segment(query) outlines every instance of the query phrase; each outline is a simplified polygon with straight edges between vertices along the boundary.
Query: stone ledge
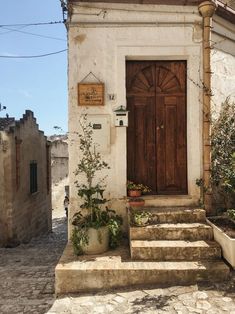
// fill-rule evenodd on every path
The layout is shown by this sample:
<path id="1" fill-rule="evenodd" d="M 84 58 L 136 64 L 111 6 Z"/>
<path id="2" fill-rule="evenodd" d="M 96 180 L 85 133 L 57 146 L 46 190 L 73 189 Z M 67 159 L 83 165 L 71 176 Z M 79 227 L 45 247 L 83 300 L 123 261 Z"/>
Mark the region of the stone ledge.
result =
<path id="1" fill-rule="evenodd" d="M 86 255 L 78 257 L 74 255 L 71 243 L 68 243 L 59 262 L 56 267 L 55 272 L 55 290 L 57 295 L 61 294 L 94 291 L 124 287 L 133 287 L 153 285 L 159 286 L 174 285 L 187 285 L 201 281 L 215 279 L 219 281 L 227 279 L 229 272 L 229 268 L 221 261 L 215 261 L 211 262 L 207 261 L 193 262 L 167 262 L 145 261 L 132 261 L 130 257 L 129 250 L 127 244 L 122 246 L 118 249 L 113 251 L 109 251 L 102 255 Z"/>
<path id="2" fill-rule="evenodd" d="M 150 241 L 132 240 L 130 245 L 131 251 L 131 255 L 133 259 L 138 260 L 142 259 L 143 260 L 153 259 L 157 261 L 188 261 L 211 260 L 221 259 L 221 251 L 220 247 L 216 242 L 206 241 L 188 241 L 176 240 L 172 241 L 166 240 L 159 241 L 151 240 Z"/>
<path id="3" fill-rule="evenodd" d="M 163 223 L 165 224 L 160 224 L 150 225 L 143 227 L 130 227 L 130 238 L 133 240 L 188 240 L 192 241 L 201 240 L 213 240 L 213 230 L 209 225 L 201 223 L 180 223 L 176 224 L 170 223 L 172 224 Z"/>

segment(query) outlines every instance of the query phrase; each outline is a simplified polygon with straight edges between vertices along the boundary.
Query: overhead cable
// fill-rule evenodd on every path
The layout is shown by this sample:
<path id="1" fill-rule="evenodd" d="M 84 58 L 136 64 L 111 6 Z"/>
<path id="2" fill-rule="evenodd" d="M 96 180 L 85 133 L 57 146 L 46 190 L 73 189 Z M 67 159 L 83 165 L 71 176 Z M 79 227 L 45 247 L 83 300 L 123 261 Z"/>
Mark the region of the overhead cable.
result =
<path id="1" fill-rule="evenodd" d="M 14 29 L 11 30 L 3 32 L 0 32 L 0 35 L 3 35 L 11 33 L 17 31 Z M 27 26 L 22 26 L 17 29 L 18 30 L 25 28 Z"/>
<path id="2" fill-rule="evenodd" d="M 44 57 L 57 54 L 67 51 L 67 49 L 62 50 L 58 51 L 45 54 L 38 55 L 24 56 L 16 56 L 4 55 L 0 55 L 0 58 L 12 58 L 10 59 L 15 58 L 37 58 Z"/>
<path id="3" fill-rule="evenodd" d="M 25 31 L 20 30 L 18 29 L 14 29 L 6 27 L 2 27 L 2 29 L 6 29 L 5 30 L 17 32 L 29 35 L 31 35 L 44 38 L 52 39 L 62 41 L 66 41 L 66 40 L 61 38 L 49 36 L 44 35 L 40 34 L 33 33 Z"/>
<path id="4" fill-rule="evenodd" d="M 0 24 L 0 27 L 9 27 L 24 26 L 34 26 L 49 25 L 58 24 L 62 24 L 65 22 L 61 21 L 53 21 L 49 22 L 45 22 L 31 23 L 13 24 Z"/>

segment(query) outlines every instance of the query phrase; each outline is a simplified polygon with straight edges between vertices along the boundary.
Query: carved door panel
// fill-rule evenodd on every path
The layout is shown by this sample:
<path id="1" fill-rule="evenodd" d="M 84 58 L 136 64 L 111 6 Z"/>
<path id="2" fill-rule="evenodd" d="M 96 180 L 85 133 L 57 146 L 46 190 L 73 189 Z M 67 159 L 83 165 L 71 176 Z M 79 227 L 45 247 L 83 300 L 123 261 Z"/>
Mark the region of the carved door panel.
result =
<path id="1" fill-rule="evenodd" d="M 127 81 L 126 79 L 127 99 L 127 107 L 129 111 L 129 126 L 127 132 L 127 165 L 128 179 L 137 182 L 148 185 L 152 190 L 151 194 L 187 194 L 187 183 L 186 118 L 186 62 L 182 61 L 166 61 L 162 62 L 154 61 L 128 61 L 126 69 Z"/>

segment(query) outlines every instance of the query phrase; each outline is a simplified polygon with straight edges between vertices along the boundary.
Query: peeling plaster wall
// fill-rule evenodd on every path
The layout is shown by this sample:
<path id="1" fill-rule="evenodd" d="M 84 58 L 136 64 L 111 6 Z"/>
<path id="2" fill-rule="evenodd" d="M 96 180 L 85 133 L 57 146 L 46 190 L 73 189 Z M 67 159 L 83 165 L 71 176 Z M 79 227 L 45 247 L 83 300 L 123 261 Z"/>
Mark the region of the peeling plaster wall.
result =
<path id="1" fill-rule="evenodd" d="M 228 96 L 231 101 L 235 101 L 235 57 L 228 53 L 215 49 L 212 55 L 212 69 L 213 73 L 212 78 L 213 104 L 213 109 L 217 112 L 219 111 L 221 104 L 225 101 Z M 234 44 L 234 53 L 235 51 L 235 42 Z"/>
<path id="2" fill-rule="evenodd" d="M 112 207 L 125 216 L 126 198 L 126 127 L 114 128 L 113 110 L 121 105 L 126 106 L 125 73 L 125 60 L 187 60 L 187 97 L 188 177 L 188 185 L 189 195 L 183 196 L 155 196 L 146 200 L 146 205 L 179 205 L 196 205 L 200 196 L 198 188 L 194 181 L 202 176 L 202 130 L 201 126 L 202 116 L 202 91 L 198 86 L 201 80 L 202 72 L 202 37 L 201 18 L 198 13 L 197 7 L 171 6 L 112 4 L 105 4 L 95 3 L 96 9 L 79 7 L 73 7 L 73 13 L 68 28 L 69 50 L 69 151 L 70 158 L 69 165 L 70 193 L 70 218 L 78 208 L 77 192 L 74 183 L 74 172 L 79 159 L 78 124 L 79 117 L 86 112 L 90 114 L 109 114 L 111 119 L 111 142 L 110 153 L 102 154 L 112 168 L 104 173 L 108 175 L 106 195 L 110 202 Z M 77 85 L 91 70 L 105 85 L 105 106 L 84 108 L 78 106 Z M 115 100 L 110 100 L 108 94 L 115 94 Z M 97 15 L 105 6 L 105 13 Z M 89 77 L 89 82 L 96 81 L 93 77 Z M 82 4 L 87 7 L 92 7 L 92 4 Z"/>
<path id="3" fill-rule="evenodd" d="M 213 102 L 212 106 L 213 106 L 214 113 L 218 114 L 221 105 L 228 96 L 231 101 L 235 101 L 235 25 L 228 22 L 218 17 L 215 17 L 214 25 L 212 36 L 212 41 L 214 48 L 212 51 L 212 55 L 211 59 L 212 65 L 212 84 Z"/>

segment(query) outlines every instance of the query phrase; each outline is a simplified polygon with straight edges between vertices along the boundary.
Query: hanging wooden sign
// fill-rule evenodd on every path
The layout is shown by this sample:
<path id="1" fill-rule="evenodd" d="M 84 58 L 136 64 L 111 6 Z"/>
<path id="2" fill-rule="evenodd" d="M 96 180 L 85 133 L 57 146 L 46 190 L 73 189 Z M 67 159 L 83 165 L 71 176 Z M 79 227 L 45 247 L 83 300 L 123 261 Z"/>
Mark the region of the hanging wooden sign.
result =
<path id="1" fill-rule="evenodd" d="M 102 83 L 79 83 L 78 86 L 78 105 L 81 106 L 103 106 L 104 104 L 104 84 Z"/>

